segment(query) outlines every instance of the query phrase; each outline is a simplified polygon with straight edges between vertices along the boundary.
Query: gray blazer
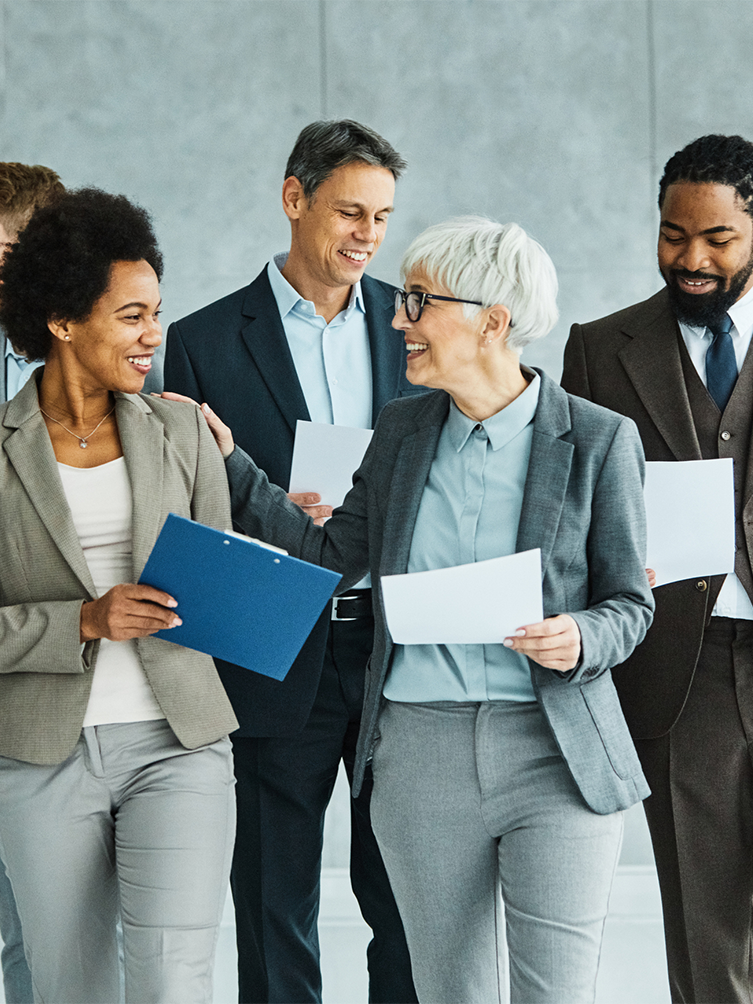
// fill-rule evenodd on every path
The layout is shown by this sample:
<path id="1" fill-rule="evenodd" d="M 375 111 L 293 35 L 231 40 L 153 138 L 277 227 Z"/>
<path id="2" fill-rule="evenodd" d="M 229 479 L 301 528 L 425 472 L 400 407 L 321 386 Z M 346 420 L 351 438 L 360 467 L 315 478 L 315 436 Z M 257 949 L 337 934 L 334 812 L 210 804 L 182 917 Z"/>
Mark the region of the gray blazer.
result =
<path id="1" fill-rule="evenodd" d="M 574 779 L 590 808 L 602 814 L 625 808 L 650 794 L 621 711 L 609 669 L 623 660 L 643 638 L 652 619 L 653 601 L 645 572 L 645 516 L 642 491 L 644 459 L 633 421 L 567 394 L 543 374 L 516 550 L 541 548 L 545 616 L 568 612 L 576 619 L 582 636 L 582 658 L 578 668 L 564 675 L 530 662 L 535 693 Z M 284 547 L 292 554 L 343 572 L 345 588 L 370 568 L 375 584 L 381 575 L 406 572 L 417 511 L 449 405 L 448 395 L 441 390 L 422 397 L 395 401 L 385 407 L 362 465 L 343 504 L 323 528 L 317 527 L 237 449 L 227 461 L 234 519 L 247 532 Z M 373 743 L 393 646 L 385 621 L 380 591 L 375 590 L 375 645 L 367 677 L 354 791 L 358 788 Z"/>
<path id="2" fill-rule="evenodd" d="M 0 755 L 35 763 L 51 764 L 64 760 L 74 748 L 82 727 L 100 642 L 79 643 L 80 604 L 97 596 L 70 514 L 47 430 L 39 410 L 36 373 L 12 401 L 0 406 L 0 744 Z M 229 504 L 222 462 L 197 408 L 136 395 L 116 394 L 116 416 L 133 495 L 133 582 L 137 581 L 166 515 L 171 511 L 223 530 L 229 526 Z M 160 639 L 148 637 L 136 641 L 140 658 L 156 698 L 181 743 L 190 750 L 217 740 L 238 726 L 210 657 Z"/>

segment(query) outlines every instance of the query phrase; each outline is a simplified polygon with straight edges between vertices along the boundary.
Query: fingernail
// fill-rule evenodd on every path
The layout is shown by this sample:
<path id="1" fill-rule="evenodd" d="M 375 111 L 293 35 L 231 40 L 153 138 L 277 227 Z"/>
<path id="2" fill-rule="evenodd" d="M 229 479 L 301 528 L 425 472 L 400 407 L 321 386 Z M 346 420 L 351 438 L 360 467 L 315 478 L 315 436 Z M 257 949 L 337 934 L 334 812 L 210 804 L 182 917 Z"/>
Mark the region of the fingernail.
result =
<path id="1" fill-rule="evenodd" d="M 506 638 L 503 642 L 504 646 L 509 648 L 513 646 L 513 640 L 510 638 Z"/>
<path id="2" fill-rule="evenodd" d="M 525 637 L 526 633 L 524 629 L 518 629 L 518 630 L 514 632 L 513 637 Z"/>
<path id="3" fill-rule="evenodd" d="M 172 622 L 172 626 L 181 626 L 183 622 L 182 621 L 179 617 L 175 617 Z"/>
<path id="4" fill-rule="evenodd" d="M 202 404 L 202 409 L 203 413 L 207 415 L 211 414 L 211 410 L 208 405 L 206 403 Z"/>
<path id="5" fill-rule="evenodd" d="M 171 598 L 167 603 L 168 608 L 173 608 L 177 607 L 178 604 L 176 600 Z"/>

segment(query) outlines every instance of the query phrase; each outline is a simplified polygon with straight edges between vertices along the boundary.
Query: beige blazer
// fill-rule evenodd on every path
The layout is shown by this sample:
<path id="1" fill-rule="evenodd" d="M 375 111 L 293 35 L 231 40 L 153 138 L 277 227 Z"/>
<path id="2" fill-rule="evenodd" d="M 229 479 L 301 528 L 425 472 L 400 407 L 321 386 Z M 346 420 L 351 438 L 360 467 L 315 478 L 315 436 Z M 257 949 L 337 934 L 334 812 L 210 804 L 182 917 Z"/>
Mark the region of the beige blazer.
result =
<path id="1" fill-rule="evenodd" d="M 80 604 L 97 597 L 63 490 L 49 436 L 39 410 L 36 374 L 12 401 L 0 406 L 0 755 L 35 763 L 50 764 L 65 760 L 79 739 L 100 642 L 79 643 Z M 136 395 L 116 394 L 116 416 L 133 495 L 133 582 L 137 581 L 164 521 L 170 511 L 222 530 L 231 526 L 227 485 L 223 462 L 198 410 L 192 406 Z M 216 741 L 238 725 L 210 657 L 160 639 L 148 637 L 137 640 L 139 656 L 156 698 L 180 742 L 189 750 Z"/>

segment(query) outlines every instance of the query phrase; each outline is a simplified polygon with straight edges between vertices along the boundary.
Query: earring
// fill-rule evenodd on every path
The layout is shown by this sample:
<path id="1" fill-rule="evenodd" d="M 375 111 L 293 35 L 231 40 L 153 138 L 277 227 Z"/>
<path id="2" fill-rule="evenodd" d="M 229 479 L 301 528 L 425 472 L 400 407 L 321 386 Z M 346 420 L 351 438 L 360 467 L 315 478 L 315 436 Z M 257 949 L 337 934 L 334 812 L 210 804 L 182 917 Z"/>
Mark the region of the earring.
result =
<path id="1" fill-rule="evenodd" d="M 70 341 L 70 336 L 66 335 L 65 337 L 64 335 L 64 340 L 69 341 Z"/>

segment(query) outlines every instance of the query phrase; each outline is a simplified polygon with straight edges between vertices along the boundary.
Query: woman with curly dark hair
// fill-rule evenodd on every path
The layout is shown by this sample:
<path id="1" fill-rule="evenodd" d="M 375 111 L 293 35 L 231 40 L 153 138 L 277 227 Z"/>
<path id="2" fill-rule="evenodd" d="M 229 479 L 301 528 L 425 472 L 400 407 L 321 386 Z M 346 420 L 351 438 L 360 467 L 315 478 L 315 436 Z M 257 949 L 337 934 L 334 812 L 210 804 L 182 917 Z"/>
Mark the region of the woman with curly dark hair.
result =
<path id="1" fill-rule="evenodd" d="M 46 363 L 0 413 L 0 845 L 19 908 L 37 1001 L 112 1002 L 120 998 L 116 918 L 123 926 L 126 1002 L 210 1002 L 212 995 L 212 963 L 227 881 L 234 833 L 233 769 L 228 733 L 237 724 L 210 658 L 152 636 L 181 622 L 173 598 L 149 586 L 135 585 L 163 521 L 171 511 L 221 529 L 231 524 L 223 464 L 196 408 L 139 395 L 161 337 L 159 283 L 163 263 L 147 214 L 123 197 L 84 188 L 38 210 L 0 267 L 0 320 L 16 350 Z"/>

